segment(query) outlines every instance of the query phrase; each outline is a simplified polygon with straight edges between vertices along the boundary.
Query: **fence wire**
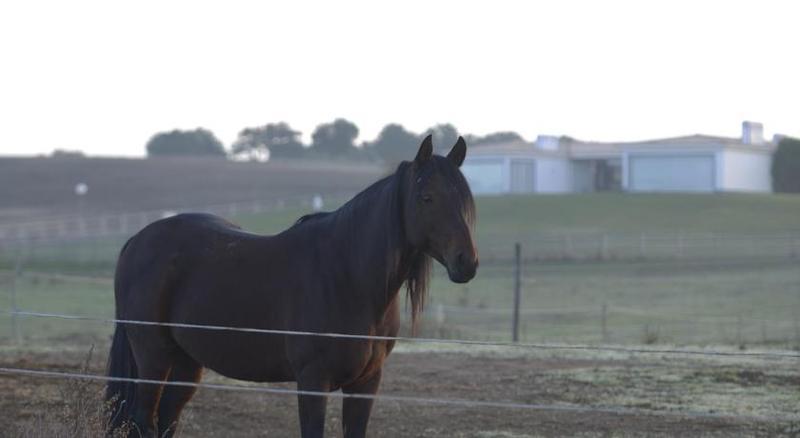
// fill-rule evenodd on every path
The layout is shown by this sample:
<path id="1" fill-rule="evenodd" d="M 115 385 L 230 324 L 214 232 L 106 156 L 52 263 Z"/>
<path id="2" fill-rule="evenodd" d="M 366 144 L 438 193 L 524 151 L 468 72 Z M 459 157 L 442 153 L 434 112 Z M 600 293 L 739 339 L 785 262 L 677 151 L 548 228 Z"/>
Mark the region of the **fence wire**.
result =
<path id="1" fill-rule="evenodd" d="M 462 345 L 500 347 L 522 349 L 609 352 L 633 354 L 647 354 L 730 357 L 772 359 L 800 359 L 800 353 L 781 351 L 759 351 L 755 352 L 745 351 L 696 350 L 675 348 L 650 348 L 603 345 L 545 343 L 511 342 L 429 338 L 398 336 L 383 336 L 311 331 L 253 328 L 197 324 L 120 319 L 15 310 L 0 309 L 0 314 L 11 316 L 35 317 L 131 325 L 154 326 L 265 334 L 291 336 L 303 336 L 363 340 L 396 341 L 415 343 Z"/>
<path id="2" fill-rule="evenodd" d="M 91 374 L 4 367 L 0 367 L 0 374 L 11 374 L 50 378 L 77 379 L 109 382 L 111 381 L 201 388 L 217 390 L 273 394 L 280 395 L 313 396 L 377 400 L 436 405 L 446 405 L 470 408 L 491 408 L 578 413 L 599 413 L 615 415 L 656 416 L 667 416 L 679 418 L 704 419 L 736 419 L 744 421 L 778 423 L 799 421 L 800 417 L 758 416 L 743 416 L 713 412 L 691 411 L 663 411 L 615 407 L 602 407 L 567 405 L 553 405 L 498 401 L 479 400 L 448 398 L 448 399 L 386 394 L 360 394 L 337 392 L 328 392 L 227 384 L 162 381 L 149 379 L 114 377 Z"/>

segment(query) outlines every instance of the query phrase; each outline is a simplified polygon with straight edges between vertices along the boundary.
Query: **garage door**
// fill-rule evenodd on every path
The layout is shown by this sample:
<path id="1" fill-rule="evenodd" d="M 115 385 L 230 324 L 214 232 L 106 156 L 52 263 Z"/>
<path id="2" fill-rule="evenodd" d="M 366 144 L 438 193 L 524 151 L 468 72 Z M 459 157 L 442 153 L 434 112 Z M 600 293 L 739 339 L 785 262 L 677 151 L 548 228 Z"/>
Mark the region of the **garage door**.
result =
<path id="1" fill-rule="evenodd" d="M 661 155 L 655 156 L 651 155 L 629 156 L 629 178 L 628 185 L 630 191 L 667 191 L 690 192 L 709 192 L 714 191 L 715 183 L 715 164 L 714 155 Z"/>
<path id="2" fill-rule="evenodd" d="M 467 181 L 473 194 L 499 194 L 505 192 L 506 188 L 506 183 L 503 160 L 497 159 L 486 159 L 472 160 L 469 159 L 462 165 L 461 170 Z"/>
<path id="3" fill-rule="evenodd" d="M 510 188 L 512 193 L 531 193 L 535 192 L 535 160 L 527 160 L 513 159 L 511 162 L 511 181 Z"/>

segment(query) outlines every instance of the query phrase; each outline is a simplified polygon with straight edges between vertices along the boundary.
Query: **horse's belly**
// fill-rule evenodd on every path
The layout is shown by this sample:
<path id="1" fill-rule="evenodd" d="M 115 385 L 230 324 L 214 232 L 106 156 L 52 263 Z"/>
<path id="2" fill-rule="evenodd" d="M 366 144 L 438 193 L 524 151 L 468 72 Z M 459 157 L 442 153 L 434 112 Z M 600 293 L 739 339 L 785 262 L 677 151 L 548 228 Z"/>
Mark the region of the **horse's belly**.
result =
<path id="1" fill-rule="evenodd" d="M 204 331 L 198 336 L 198 329 L 188 329 L 178 328 L 173 330 L 173 338 L 184 351 L 203 366 L 227 377 L 242 380 L 264 382 L 294 381 L 295 379 L 285 353 L 283 336 L 266 334 Z"/>

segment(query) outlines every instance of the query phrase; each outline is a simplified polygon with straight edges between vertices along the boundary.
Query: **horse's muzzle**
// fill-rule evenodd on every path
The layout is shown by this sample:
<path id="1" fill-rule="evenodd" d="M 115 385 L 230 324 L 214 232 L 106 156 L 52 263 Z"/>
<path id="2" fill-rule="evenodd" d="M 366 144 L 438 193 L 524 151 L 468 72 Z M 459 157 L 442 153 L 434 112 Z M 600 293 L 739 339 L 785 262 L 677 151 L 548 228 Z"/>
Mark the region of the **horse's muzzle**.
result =
<path id="1" fill-rule="evenodd" d="M 477 255 L 470 256 L 460 252 L 455 258 L 454 262 L 447 265 L 447 269 L 450 280 L 456 283 L 466 283 L 475 277 L 479 263 Z"/>

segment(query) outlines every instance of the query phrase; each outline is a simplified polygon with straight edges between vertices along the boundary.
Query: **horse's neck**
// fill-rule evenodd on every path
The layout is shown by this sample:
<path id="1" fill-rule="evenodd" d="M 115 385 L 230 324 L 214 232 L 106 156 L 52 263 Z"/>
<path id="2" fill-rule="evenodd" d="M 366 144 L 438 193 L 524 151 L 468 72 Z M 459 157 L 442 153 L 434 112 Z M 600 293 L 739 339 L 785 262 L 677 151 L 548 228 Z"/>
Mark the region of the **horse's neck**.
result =
<path id="1" fill-rule="evenodd" d="M 348 247 L 355 257 L 345 257 L 348 271 L 355 277 L 355 289 L 369 296 L 377 312 L 382 312 L 393 303 L 400 288 L 409 275 L 414 249 L 407 243 L 403 233 L 400 207 L 396 203 L 401 201 L 389 192 L 395 188 L 386 185 L 383 193 L 370 202 L 359 202 L 347 211 L 347 216 L 337 223 L 346 228 L 341 234 L 335 233 L 341 237 L 340 245 Z"/>

